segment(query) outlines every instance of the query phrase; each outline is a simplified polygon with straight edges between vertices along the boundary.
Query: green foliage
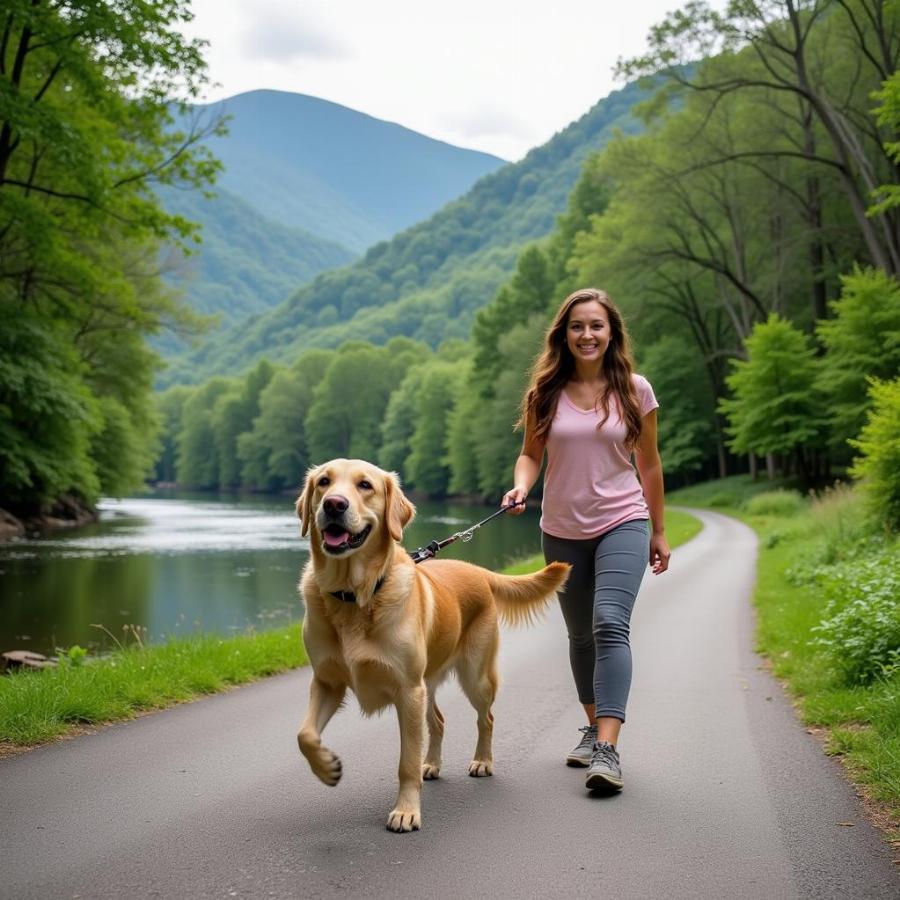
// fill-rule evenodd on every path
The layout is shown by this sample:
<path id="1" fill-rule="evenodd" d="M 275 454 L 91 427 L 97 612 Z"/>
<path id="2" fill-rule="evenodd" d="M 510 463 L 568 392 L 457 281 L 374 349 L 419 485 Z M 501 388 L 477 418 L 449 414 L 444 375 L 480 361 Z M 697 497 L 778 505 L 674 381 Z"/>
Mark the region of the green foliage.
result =
<path id="1" fill-rule="evenodd" d="M 886 383 L 872 378 L 870 390 L 872 408 L 867 422 L 857 440 L 851 441 L 851 445 L 860 453 L 851 470 L 853 477 L 860 479 L 871 513 L 882 526 L 894 532 L 900 532 L 900 376 Z"/>
<path id="2" fill-rule="evenodd" d="M 190 222 L 164 212 L 147 184 L 208 184 L 218 168 L 209 154 L 195 146 L 201 134 L 172 127 L 179 100 L 195 96 L 205 82 L 202 43 L 182 37 L 181 26 L 191 15 L 181 0 L 156 5 L 130 0 L 112 4 L 68 5 L 12 0 L 5 5 L 0 78 L 0 295 L 6 343 L 0 385 L 4 464 L 0 487 L 6 502 L 30 510 L 68 491 L 92 503 L 100 491 L 120 493 L 139 485 L 154 454 L 157 426 L 150 389 L 157 360 L 143 341 L 169 322 L 190 328 L 195 323 L 159 285 L 158 254 L 162 242 L 186 243 L 192 232 Z"/>
<path id="3" fill-rule="evenodd" d="M 317 385 L 305 424 L 311 462 L 315 464 L 336 456 L 353 458 L 376 459 L 382 438 L 381 428 L 391 392 L 402 380 L 408 368 L 425 349 L 408 339 L 396 338 L 384 347 L 377 347 L 361 342 L 351 342 L 344 345 L 335 353 L 325 369 L 321 382 Z"/>
<path id="4" fill-rule="evenodd" d="M 881 104 L 875 109 L 877 122 L 892 138 L 884 142 L 884 148 L 887 155 L 895 163 L 900 164 L 900 140 L 895 139 L 900 132 L 900 69 L 883 82 L 881 90 L 873 93 L 873 97 Z M 869 215 L 884 214 L 900 205 L 900 184 L 895 182 L 881 185 L 874 193 L 875 204 L 868 210 Z"/>
<path id="5" fill-rule="evenodd" d="M 219 486 L 219 462 L 215 426 L 214 410 L 217 403 L 224 395 L 236 393 L 237 387 L 234 381 L 216 377 L 195 390 L 183 403 L 180 428 L 176 438 L 176 469 L 178 482 L 184 485 L 200 488 L 210 488 Z"/>
<path id="6" fill-rule="evenodd" d="M 333 354 L 327 351 L 313 350 L 302 355 L 290 369 L 278 369 L 259 396 L 259 415 L 253 420 L 252 427 L 238 437 L 238 454 L 242 462 L 241 483 L 246 486 L 262 490 L 277 490 L 299 486 L 310 463 L 305 430 L 305 420 L 312 402 L 313 391 L 323 376 L 327 363 Z"/>
<path id="7" fill-rule="evenodd" d="M 744 508 L 748 515 L 759 516 L 772 516 L 781 518 L 795 516 L 803 507 L 803 498 L 796 492 L 784 490 L 762 492 L 754 496 L 747 501 Z"/>
<path id="8" fill-rule="evenodd" d="M 448 493 L 450 473 L 446 452 L 448 415 L 459 387 L 466 373 L 465 363 L 455 363 L 436 361 L 425 366 L 421 383 L 414 405 L 415 425 L 409 441 L 410 452 L 403 467 L 413 486 L 431 496 L 443 496 Z"/>
<path id="9" fill-rule="evenodd" d="M 826 602 L 822 622 L 814 628 L 816 645 L 824 649 L 834 666 L 848 683 L 868 683 L 900 662 L 900 574 L 896 565 L 896 546 L 880 554 L 822 569 L 818 574 L 816 584 Z"/>
<path id="10" fill-rule="evenodd" d="M 377 461 L 379 465 L 390 471 L 401 471 L 410 453 L 410 440 L 415 430 L 418 411 L 417 399 L 420 395 L 427 364 L 412 366 L 396 389 L 391 393 L 382 426 L 382 439 Z M 407 472 L 404 483 L 411 487 L 416 486 Z"/>
<path id="11" fill-rule="evenodd" d="M 842 279 L 842 292 L 839 299 L 830 304 L 835 317 L 818 322 L 817 334 L 826 350 L 818 383 L 825 395 L 831 412 L 831 441 L 839 447 L 858 434 L 863 425 L 870 402 L 867 393 L 867 376 L 888 379 L 900 372 L 900 283 L 879 270 L 856 268 Z"/>
<path id="12" fill-rule="evenodd" d="M 160 451 L 156 463 L 154 474 L 155 480 L 167 483 L 175 482 L 177 477 L 176 441 L 182 419 L 183 406 L 194 390 L 183 386 L 175 386 L 155 396 L 157 407 L 157 414 L 161 423 Z"/>
<path id="13" fill-rule="evenodd" d="M 734 396 L 720 402 L 720 408 L 729 419 L 730 445 L 739 452 L 770 453 L 792 453 L 812 444 L 822 433 L 825 422 L 821 401 L 815 389 L 816 369 L 815 355 L 806 336 L 777 314 L 772 314 L 766 322 L 758 324 L 746 342 L 748 360 L 734 360 L 727 382 Z"/>
<path id="14" fill-rule="evenodd" d="M 714 404 L 702 360 L 688 342 L 674 335 L 669 335 L 642 350 L 640 369 L 651 383 L 660 405 L 658 424 L 658 442 L 665 471 L 671 474 L 699 471 L 708 458 L 715 453 Z"/>
<path id="15" fill-rule="evenodd" d="M 74 488 L 89 502 L 99 495 L 100 483 L 94 460 L 90 457 L 91 441 L 101 426 L 98 402 L 84 381 L 84 365 L 59 325 L 25 311 L 14 315 L 17 304 L 13 301 L 0 303 L 0 311 L 4 324 L 0 332 L 0 493 L 6 502 L 20 508 L 34 508 Z"/>

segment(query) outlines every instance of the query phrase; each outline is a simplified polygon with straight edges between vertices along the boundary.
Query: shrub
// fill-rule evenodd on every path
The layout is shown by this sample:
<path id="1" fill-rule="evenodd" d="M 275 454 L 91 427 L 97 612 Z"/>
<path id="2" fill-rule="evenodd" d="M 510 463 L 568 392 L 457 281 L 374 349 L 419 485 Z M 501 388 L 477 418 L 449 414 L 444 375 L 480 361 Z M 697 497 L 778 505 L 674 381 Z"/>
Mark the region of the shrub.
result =
<path id="1" fill-rule="evenodd" d="M 768 515 L 788 517 L 796 514 L 802 509 L 802 498 L 797 492 L 782 490 L 778 490 L 761 493 L 749 499 L 745 505 L 746 512 L 751 515 Z"/>
<path id="2" fill-rule="evenodd" d="M 711 495 L 708 499 L 708 505 L 714 508 L 726 508 L 738 505 L 738 501 L 736 495 L 726 492 L 718 492 Z"/>
<path id="3" fill-rule="evenodd" d="M 851 446 L 860 451 L 860 455 L 854 462 L 850 475 L 860 480 L 869 510 L 879 523 L 892 532 L 900 531 L 900 376 L 890 381 L 870 380 L 870 396 L 873 406 L 868 416 L 868 420 L 857 440 L 850 441 Z"/>
<path id="4" fill-rule="evenodd" d="M 824 649 L 834 666 L 849 683 L 867 683 L 896 665 L 900 651 L 900 573 L 896 564 L 896 543 L 881 552 L 858 561 L 845 563 L 819 570 L 817 580 L 827 601 L 823 619 L 813 630 L 818 635 L 814 643 Z"/>

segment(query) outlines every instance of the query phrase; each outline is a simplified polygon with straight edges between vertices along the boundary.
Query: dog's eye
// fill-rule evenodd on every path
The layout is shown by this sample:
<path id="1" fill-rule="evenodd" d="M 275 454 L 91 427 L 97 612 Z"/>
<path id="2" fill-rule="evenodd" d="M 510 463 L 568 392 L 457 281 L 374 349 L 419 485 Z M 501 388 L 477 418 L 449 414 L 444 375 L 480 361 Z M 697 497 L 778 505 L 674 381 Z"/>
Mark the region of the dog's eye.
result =
<path id="1" fill-rule="evenodd" d="M 359 482 L 358 487 L 363 490 L 372 490 L 373 488 L 372 484 L 367 480 L 363 480 Z"/>
<path id="2" fill-rule="evenodd" d="M 326 487 L 331 483 L 329 478 L 327 476 L 323 476 L 317 482 L 318 486 L 322 487 Z"/>

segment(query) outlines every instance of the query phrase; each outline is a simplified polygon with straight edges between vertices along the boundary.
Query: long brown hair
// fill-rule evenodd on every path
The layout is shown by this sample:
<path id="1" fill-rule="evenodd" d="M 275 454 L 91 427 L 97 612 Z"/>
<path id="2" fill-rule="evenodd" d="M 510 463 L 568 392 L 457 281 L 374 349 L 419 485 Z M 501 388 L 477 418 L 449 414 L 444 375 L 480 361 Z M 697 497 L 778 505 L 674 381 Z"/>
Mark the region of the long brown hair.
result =
<path id="1" fill-rule="evenodd" d="M 529 386 L 523 398 L 518 426 L 533 425 L 535 438 L 545 441 L 550 429 L 561 391 L 575 372 L 575 361 L 566 341 L 568 321 L 572 308 L 578 304 L 591 301 L 598 301 L 606 310 L 610 326 L 610 340 L 603 357 L 602 368 L 606 383 L 604 390 L 596 399 L 595 406 L 603 413 L 598 428 L 605 424 L 610 415 L 609 406 L 610 396 L 616 396 L 626 428 L 626 447 L 632 449 L 640 436 L 642 423 L 639 403 L 632 379 L 634 368 L 629 338 L 621 314 L 605 291 L 591 288 L 574 291 L 562 303 L 545 335 L 544 348 L 532 367 Z"/>

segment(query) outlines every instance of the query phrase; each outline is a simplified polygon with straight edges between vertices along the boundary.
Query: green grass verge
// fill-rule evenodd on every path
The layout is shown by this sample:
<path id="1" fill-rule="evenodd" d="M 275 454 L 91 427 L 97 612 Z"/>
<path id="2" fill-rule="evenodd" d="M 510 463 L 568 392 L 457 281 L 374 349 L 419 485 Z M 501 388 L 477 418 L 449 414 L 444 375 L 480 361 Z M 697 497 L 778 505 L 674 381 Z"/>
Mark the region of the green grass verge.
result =
<path id="1" fill-rule="evenodd" d="M 667 508 L 666 513 L 666 535 L 671 549 L 685 543 L 702 529 L 702 523 L 695 517 L 686 512 L 677 509 Z M 540 553 L 515 563 L 502 570 L 507 574 L 525 574 L 535 571 L 544 565 L 544 558 Z"/>
<path id="2" fill-rule="evenodd" d="M 731 513 L 753 527 L 760 539 L 755 605 L 758 611 L 757 650 L 769 659 L 773 673 L 785 683 L 804 724 L 823 731 L 826 753 L 840 756 L 854 782 L 863 787 L 863 793 L 881 803 L 879 823 L 900 839 L 900 667 L 887 667 L 882 675 L 867 683 L 854 683 L 845 670 L 848 647 L 830 649 L 818 643 L 816 627 L 834 610 L 827 607 L 829 583 L 848 595 L 838 599 L 845 606 L 855 600 L 851 582 L 839 580 L 846 566 L 900 558 L 900 541 L 875 533 L 865 522 L 860 498 L 848 490 L 836 491 L 817 502 L 772 490 L 771 482 L 753 483 L 744 477 L 675 492 L 669 497 L 672 503 L 710 508 Z"/>
<path id="3" fill-rule="evenodd" d="M 0 678 L 0 741 L 15 745 L 30 745 L 51 740 L 79 725 L 94 724 L 129 718 L 145 711 L 158 709 L 303 665 L 307 661 L 300 637 L 300 625 L 292 625 L 281 629 L 236 637 L 200 636 L 176 639 L 166 644 L 144 647 L 134 646 L 79 665 L 61 665 L 49 670 L 16 672 Z"/>

